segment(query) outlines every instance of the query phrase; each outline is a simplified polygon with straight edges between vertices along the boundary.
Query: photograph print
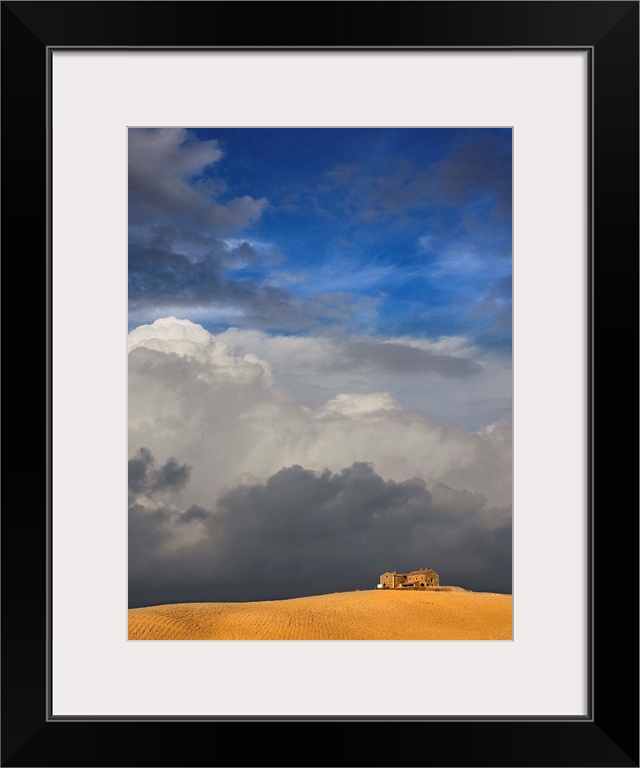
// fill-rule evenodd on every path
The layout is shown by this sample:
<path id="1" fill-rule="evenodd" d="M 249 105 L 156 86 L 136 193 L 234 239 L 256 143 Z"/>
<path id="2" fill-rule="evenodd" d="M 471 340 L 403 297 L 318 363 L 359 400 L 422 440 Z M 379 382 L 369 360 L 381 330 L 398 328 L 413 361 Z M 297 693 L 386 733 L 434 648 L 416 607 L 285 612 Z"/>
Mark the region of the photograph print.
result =
<path id="1" fill-rule="evenodd" d="M 512 640 L 512 132 L 510 128 L 267 128 L 131 127 L 128 133 L 128 638 L 136 640 Z"/>

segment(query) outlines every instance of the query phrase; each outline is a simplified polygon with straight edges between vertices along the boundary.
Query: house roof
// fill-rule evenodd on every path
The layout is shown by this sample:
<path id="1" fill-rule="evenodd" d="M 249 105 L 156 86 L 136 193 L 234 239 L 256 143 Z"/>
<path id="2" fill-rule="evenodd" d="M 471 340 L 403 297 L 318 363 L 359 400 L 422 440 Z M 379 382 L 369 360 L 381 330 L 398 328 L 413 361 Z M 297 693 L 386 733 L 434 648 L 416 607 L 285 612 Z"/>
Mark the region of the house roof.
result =
<path id="1" fill-rule="evenodd" d="M 392 575 L 399 576 L 406 576 L 423 574 L 432 573 L 438 575 L 434 570 L 429 568 L 419 569 L 404 573 L 390 572 L 386 572 L 380 575 L 382 576 Z"/>

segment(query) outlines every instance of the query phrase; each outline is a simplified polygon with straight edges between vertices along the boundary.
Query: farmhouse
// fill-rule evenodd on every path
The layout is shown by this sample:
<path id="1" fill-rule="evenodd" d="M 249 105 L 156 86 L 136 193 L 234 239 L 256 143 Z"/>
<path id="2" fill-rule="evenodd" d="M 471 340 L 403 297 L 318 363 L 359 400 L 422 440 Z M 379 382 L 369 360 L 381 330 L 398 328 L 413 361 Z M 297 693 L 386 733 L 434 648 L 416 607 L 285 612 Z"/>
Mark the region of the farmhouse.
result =
<path id="1" fill-rule="evenodd" d="M 380 577 L 380 581 L 379 588 L 392 589 L 412 588 L 416 589 L 439 586 L 439 575 L 432 569 L 425 568 L 406 573 L 389 572 L 383 573 Z"/>

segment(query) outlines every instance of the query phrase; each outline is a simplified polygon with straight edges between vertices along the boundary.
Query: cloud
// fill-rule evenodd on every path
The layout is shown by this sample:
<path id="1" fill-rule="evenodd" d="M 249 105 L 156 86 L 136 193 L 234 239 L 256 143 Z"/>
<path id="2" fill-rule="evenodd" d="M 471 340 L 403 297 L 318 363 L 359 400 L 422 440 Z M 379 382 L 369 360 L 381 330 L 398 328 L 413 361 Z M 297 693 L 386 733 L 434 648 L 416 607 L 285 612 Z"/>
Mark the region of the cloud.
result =
<path id="1" fill-rule="evenodd" d="M 327 175 L 333 187 L 333 195 L 339 190 L 343 196 L 342 206 L 345 213 L 367 221 L 383 216 L 396 216 L 409 212 L 427 211 L 445 206 L 460 208 L 485 202 L 490 216 L 503 221 L 511 217 L 511 146 L 501 137 L 481 132 L 475 132 L 466 136 L 441 160 L 422 167 L 401 159 L 395 160 L 388 158 L 365 167 L 357 164 L 346 164 L 334 167 Z"/>
<path id="2" fill-rule="evenodd" d="M 185 128 L 130 128 L 128 149 L 129 181 L 129 218 L 132 225 L 177 221 L 188 221 L 193 225 L 214 227 L 218 232 L 237 231 L 258 220 L 267 206 L 267 201 L 246 196 L 234 198 L 221 205 L 215 198 L 224 188 L 223 184 L 203 180 L 202 174 L 222 158 L 222 151 L 216 140 L 200 140 Z"/>
<path id="3" fill-rule="evenodd" d="M 210 241 L 206 248 L 197 236 L 190 238 L 181 231 L 179 238 L 184 246 L 183 252 L 175 250 L 171 244 L 173 229 L 168 234 L 163 229 L 161 235 L 147 237 L 152 246 L 130 241 L 128 269 L 130 319 L 138 322 L 176 311 L 188 311 L 191 316 L 197 312 L 207 319 L 215 318 L 217 322 L 276 330 L 300 330 L 346 322 L 357 303 L 349 294 L 338 292 L 317 293 L 304 299 L 295 297 L 282 288 L 269 282 L 238 275 L 237 270 L 252 265 L 257 259 L 255 249 L 245 241 L 231 245 L 221 241 Z M 167 248 L 157 247 L 166 240 Z M 229 269 L 236 269 L 234 275 L 230 277 Z"/>
<path id="4" fill-rule="evenodd" d="M 440 483 L 430 490 L 422 479 L 413 478 L 400 482 L 382 479 L 371 464 L 358 462 L 337 472 L 314 472 L 297 465 L 284 468 L 262 483 L 235 487 L 218 497 L 210 511 L 193 507 L 184 513 L 163 509 L 150 512 L 135 503 L 130 506 L 130 606 L 163 602 L 264 600 L 374 587 L 381 572 L 392 569 L 401 571 L 428 565 L 440 573 L 442 582 L 479 590 L 511 592 L 511 509 L 487 508 L 482 495 L 452 489 Z M 199 536 L 179 547 L 170 545 L 178 528 L 198 528 Z"/>
<path id="5" fill-rule="evenodd" d="M 231 276 L 230 271 L 255 267 L 259 260 L 257 250 L 244 238 L 236 236 L 258 221 L 268 206 L 266 198 L 255 199 L 247 194 L 223 201 L 224 183 L 209 176 L 223 152 L 215 140 L 201 140 L 186 129 L 129 129 L 129 303 L 131 319 L 139 321 L 187 308 L 208 312 L 209 316 L 250 323 L 258 327 L 302 327 L 310 323 L 306 307 L 279 288 L 254 278 Z M 274 259 L 272 249 L 263 255 L 269 260 Z"/>
<path id="6" fill-rule="evenodd" d="M 344 337 L 340 335 L 280 335 L 236 327 L 225 330 L 218 338 L 225 340 L 238 355 L 253 350 L 272 364 L 276 385 L 299 403 L 317 409 L 337 394 L 347 392 L 366 394 L 373 390 L 389 392 L 406 410 L 418 410 L 433 420 L 444 423 L 455 423 L 471 431 L 477 431 L 499 419 L 511 406 L 511 360 L 507 356 L 481 349 L 463 336 L 444 336 L 432 339 L 403 336 L 370 336 Z"/>
<path id="7" fill-rule="evenodd" d="M 441 573 L 443 582 L 480 590 L 509 591 L 511 567 L 511 422 L 507 418 L 475 434 L 433 423 L 417 411 L 406 411 L 388 391 L 336 392 L 315 409 L 299 404 L 279 390 L 271 364 L 255 353 L 236 354 L 227 342 L 186 319 L 164 318 L 136 329 L 129 334 L 129 441 L 130 451 L 129 566 L 130 606 L 194 600 L 257 600 L 372 587 L 381 572 L 429 565 Z M 441 340 L 432 347 L 443 353 L 465 348 L 463 340 Z"/>
<path id="8" fill-rule="evenodd" d="M 469 318 L 481 329 L 482 335 L 487 342 L 502 338 L 511 339 L 512 325 L 512 281 L 510 277 L 504 277 L 491 283 L 487 291 L 470 309 L 468 313 Z"/>
<path id="9" fill-rule="evenodd" d="M 162 465 L 158 466 L 148 448 L 142 447 L 135 456 L 128 463 L 128 480 L 130 493 L 138 495 L 143 494 L 153 496 L 164 491 L 177 491 L 184 487 L 188 481 L 191 468 L 187 464 L 179 465 L 175 458 L 171 457 Z"/>
<path id="10" fill-rule="evenodd" d="M 447 355 L 437 354 L 431 351 L 396 342 L 381 342 L 366 340 L 347 341 L 343 346 L 344 364 L 350 366 L 355 365 L 387 368 L 401 372 L 411 372 L 434 373 L 448 377 L 466 376 L 482 371 L 482 366 L 466 358 Z"/>
<path id="11" fill-rule="evenodd" d="M 511 215 L 512 175 L 511 146 L 499 136 L 481 133 L 462 142 L 456 146 L 449 156 L 436 164 L 432 170 L 438 194 L 444 203 L 454 205 L 462 204 L 479 196 L 493 199 L 493 213 L 502 218 Z M 417 192 L 424 180 L 420 179 L 417 183 Z"/>
<path id="12" fill-rule="evenodd" d="M 205 141 L 189 140 L 189 132 L 183 128 L 172 128 L 150 129 L 130 128 L 128 135 L 128 152 L 130 215 L 135 218 L 150 215 L 155 218 L 159 211 L 168 215 L 177 212 L 184 213 L 192 205 L 199 209 L 205 206 L 205 197 L 193 182 L 194 177 L 221 158 L 222 152 L 215 140 Z"/>
<path id="13" fill-rule="evenodd" d="M 504 506 L 511 501 L 511 456 L 505 440 L 511 425 L 471 433 L 455 425 L 440 425 L 416 410 L 405 410 L 391 392 L 375 388 L 375 380 L 363 391 L 330 390 L 315 408 L 299 403 L 276 385 L 277 369 L 255 352 L 235 353 L 222 337 L 209 334 L 204 328 L 187 320 L 165 318 L 133 330 L 129 338 L 129 445 L 132 456 L 144 445 L 163 461 L 175 455 L 192 467 L 188 503 L 205 507 L 226 487 L 237 484 L 244 475 L 263 481 L 285 466 L 299 464 L 311 470 L 338 470 L 355 462 L 372 462 L 383 477 L 399 481 L 416 476 L 429 483 L 441 482 L 485 495 L 491 505 Z"/>
<path id="14" fill-rule="evenodd" d="M 383 411 L 397 411 L 401 410 L 399 405 L 388 392 L 374 392 L 366 394 L 355 394 L 351 393 L 339 394 L 332 398 L 316 413 L 320 416 L 333 415 L 341 415 L 357 417 L 367 414 L 374 414 Z"/>
<path id="15" fill-rule="evenodd" d="M 195 259 L 184 253 L 142 247 L 132 242 L 129 249 L 129 304 L 132 315 L 141 312 L 157 311 L 167 307 L 185 308 L 198 307 L 210 307 L 225 310 L 237 320 L 239 312 L 249 322 L 259 326 L 282 323 L 296 325 L 296 315 L 299 323 L 304 313 L 289 296 L 280 289 L 248 279 L 230 279 L 225 272 L 230 261 L 240 256 L 250 256 L 250 246 L 234 248 L 225 253 L 220 243 L 216 249 Z"/>

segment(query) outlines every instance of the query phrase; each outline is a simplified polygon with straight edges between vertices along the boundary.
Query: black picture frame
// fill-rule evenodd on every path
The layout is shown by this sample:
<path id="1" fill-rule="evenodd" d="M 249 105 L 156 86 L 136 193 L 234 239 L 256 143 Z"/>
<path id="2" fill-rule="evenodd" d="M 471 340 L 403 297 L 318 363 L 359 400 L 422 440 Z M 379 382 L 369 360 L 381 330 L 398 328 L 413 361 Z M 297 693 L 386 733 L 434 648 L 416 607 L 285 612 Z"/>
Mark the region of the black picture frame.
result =
<path id="1" fill-rule="evenodd" d="M 8 293 L 29 301 L 26 312 L 6 318 L 4 353 L 10 369 L 5 379 L 5 428 L 11 471 L 5 474 L 2 549 L 2 766 L 336 765 L 407 766 L 638 766 L 638 538 L 637 451 L 626 448 L 625 431 L 636 435 L 638 392 L 638 2 L 124 2 L 54 2 L 2 2 L 3 208 L 4 274 Z M 50 91 L 48 64 L 51 49 L 80 48 L 194 47 L 359 48 L 578 48 L 589 52 L 592 98 L 589 137 L 592 161 L 588 172 L 592 236 L 589 245 L 589 480 L 588 521 L 590 560 L 588 592 L 590 611 L 588 715 L 582 718 L 357 718 L 125 718 L 50 718 L 48 666 L 51 595 L 47 553 L 51 523 L 51 309 L 48 152 Z M 36 471 L 46 480 L 36 495 L 31 482 L 12 482 Z M 37 396 L 25 403 L 24 377 L 37 381 Z M 273 725 L 268 735 L 255 738 L 257 725 Z M 619 616 L 620 598 L 629 614 Z M 25 353 L 25 338 L 35 340 Z"/>

